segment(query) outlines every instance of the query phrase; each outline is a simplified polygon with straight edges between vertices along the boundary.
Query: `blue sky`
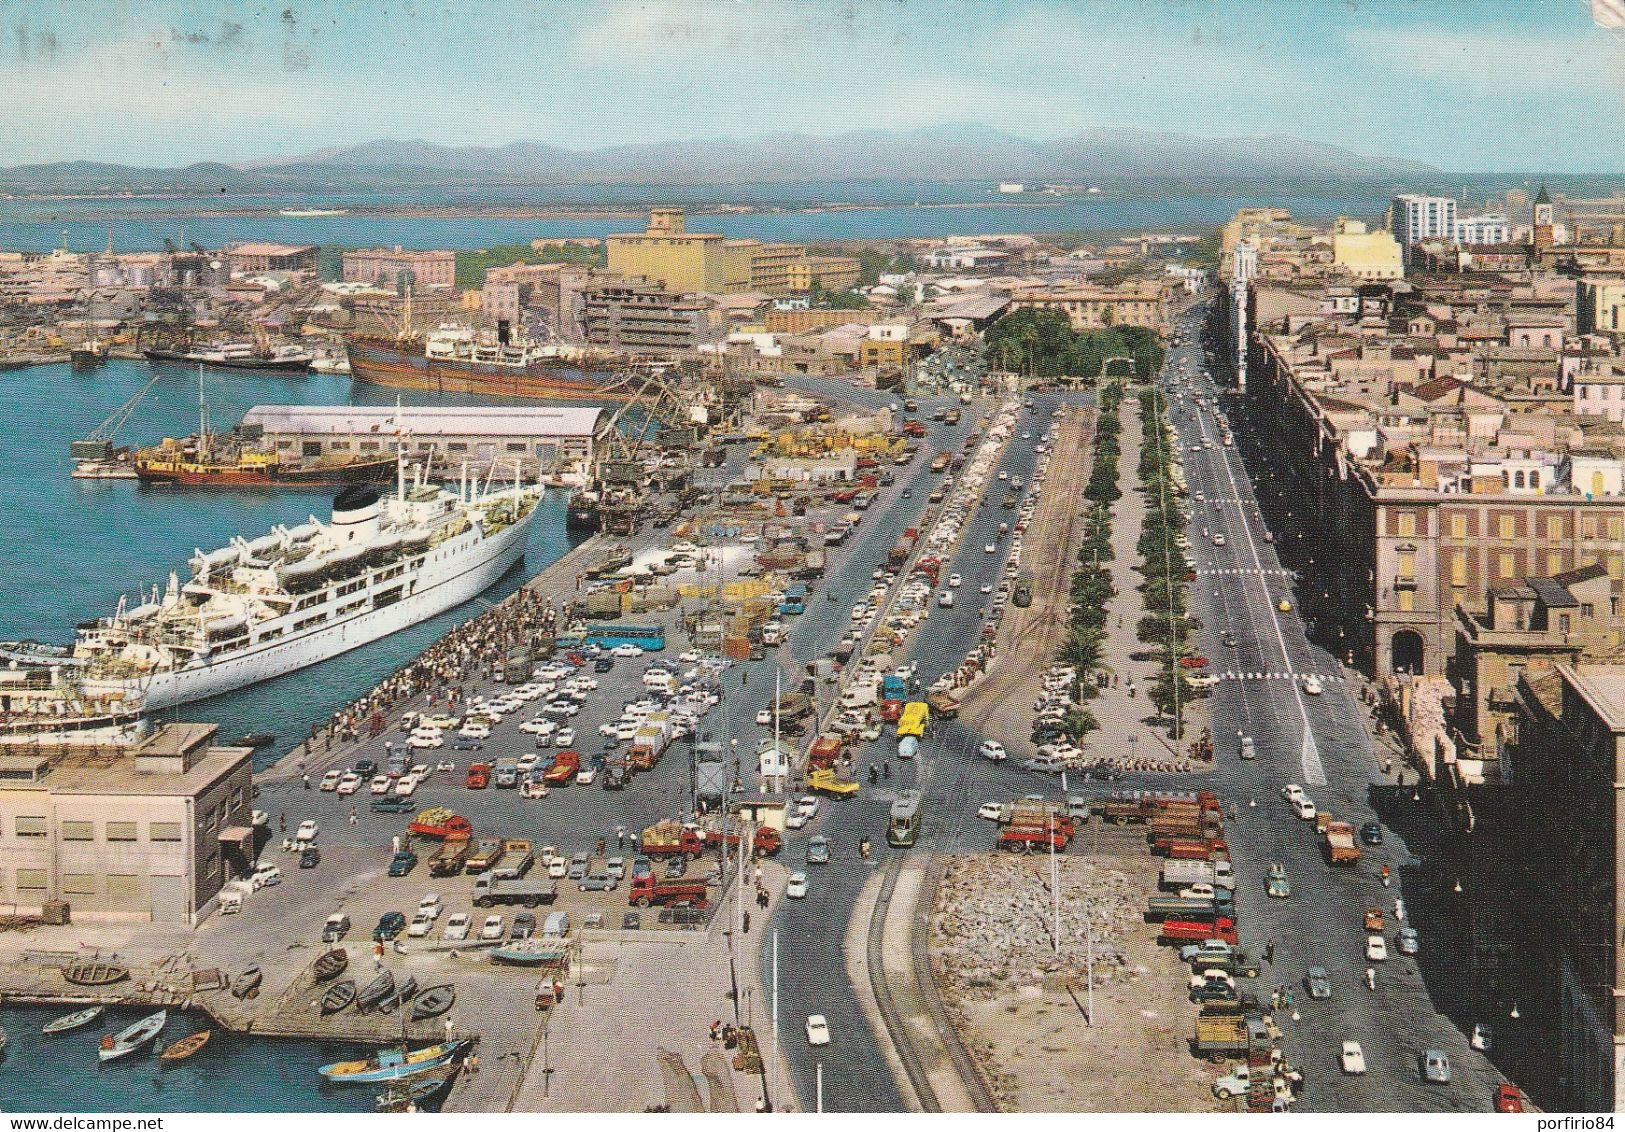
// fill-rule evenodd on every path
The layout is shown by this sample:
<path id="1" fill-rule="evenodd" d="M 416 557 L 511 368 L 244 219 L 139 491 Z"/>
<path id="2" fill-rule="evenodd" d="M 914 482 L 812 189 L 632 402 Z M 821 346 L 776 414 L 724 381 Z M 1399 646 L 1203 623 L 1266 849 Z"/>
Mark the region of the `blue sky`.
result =
<path id="1" fill-rule="evenodd" d="M 1124 1 L 1120 3 L 924 0 L 600 0 L 349 2 L 196 3 L 0 0 L 0 164 L 80 158 L 154 165 L 269 157 L 393 136 L 467 145 L 530 139 L 579 149 L 638 141 L 972 123 L 1043 139 L 1098 126 L 1172 130 L 1207 136 L 1285 134 L 1432 163 L 1450 172 L 1625 172 L 1625 39 L 1594 24 L 1586 0 L 1414 3 Z"/>

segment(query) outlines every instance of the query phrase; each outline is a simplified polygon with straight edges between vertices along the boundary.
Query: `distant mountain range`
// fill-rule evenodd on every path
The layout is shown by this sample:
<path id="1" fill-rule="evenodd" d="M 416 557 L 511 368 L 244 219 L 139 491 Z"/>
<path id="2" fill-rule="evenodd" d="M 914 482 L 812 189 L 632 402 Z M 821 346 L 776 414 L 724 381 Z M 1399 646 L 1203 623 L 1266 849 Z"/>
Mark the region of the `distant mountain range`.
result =
<path id="1" fill-rule="evenodd" d="M 1194 188 L 1257 184 L 1285 188 L 1437 182 L 1442 171 L 1418 162 L 1360 154 L 1339 147 L 1283 136 L 1213 139 L 1133 129 L 1094 129 L 1054 141 L 1033 141 L 986 127 L 950 126 L 901 131 L 870 130 L 833 136 L 786 134 L 744 140 L 720 139 L 624 145 L 592 150 L 571 150 L 534 142 L 454 147 L 419 141 L 380 140 L 298 156 L 231 164 L 208 162 L 176 168 L 141 168 L 81 160 L 0 168 L 0 190 L 16 193 L 228 193 L 369 191 L 537 185 L 674 185 L 785 184 L 838 181 L 1172 183 Z"/>

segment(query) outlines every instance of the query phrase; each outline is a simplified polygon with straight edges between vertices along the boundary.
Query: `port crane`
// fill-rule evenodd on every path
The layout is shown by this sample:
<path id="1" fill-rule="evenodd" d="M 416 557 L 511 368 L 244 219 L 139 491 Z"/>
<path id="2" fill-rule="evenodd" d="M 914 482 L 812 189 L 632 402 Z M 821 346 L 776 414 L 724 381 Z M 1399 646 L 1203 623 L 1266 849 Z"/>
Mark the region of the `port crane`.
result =
<path id="1" fill-rule="evenodd" d="M 85 438 L 70 443 L 70 455 L 76 460 L 111 460 L 113 453 L 113 440 L 145 397 L 163 376 L 163 371 L 156 371 L 143 386 L 97 426 L 95 430 Z"/>

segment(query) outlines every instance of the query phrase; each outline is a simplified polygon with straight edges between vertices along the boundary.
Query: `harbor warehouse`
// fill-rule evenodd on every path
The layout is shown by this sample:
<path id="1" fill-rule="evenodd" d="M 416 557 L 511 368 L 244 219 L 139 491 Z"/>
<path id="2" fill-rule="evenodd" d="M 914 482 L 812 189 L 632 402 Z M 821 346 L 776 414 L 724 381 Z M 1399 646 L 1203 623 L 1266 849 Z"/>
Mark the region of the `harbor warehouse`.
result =
<path id="1" fill-rule="evenodd" d="M 518 462 L 526 474 L 583 467 L 593 459 L 595 439 L 608 422 L 600 408 L 567 406 L 437 407 L 263 405 L 254 407 L 243 417 L 243 428 L 280 452 L 303 457 L 362 457 L 390 452 L 403 440 L 408 456 L 456 466 L 466 460 L 471 466 L 507 468 Z"/>
<path id="2" fill-rule="evenodd" d="M 0 758 L 0 901 L 19 914 L 39 914 L 60 903 L 74 922 L 146 922 L 195 925 L 212 910 L 214 899 L 228 880 L 249 875 L 254 859 L 251 749 L 215 745 L 213 725 L 169 725 L 132 746 L 85 747 L 59 741 L 9 744 Z"/>

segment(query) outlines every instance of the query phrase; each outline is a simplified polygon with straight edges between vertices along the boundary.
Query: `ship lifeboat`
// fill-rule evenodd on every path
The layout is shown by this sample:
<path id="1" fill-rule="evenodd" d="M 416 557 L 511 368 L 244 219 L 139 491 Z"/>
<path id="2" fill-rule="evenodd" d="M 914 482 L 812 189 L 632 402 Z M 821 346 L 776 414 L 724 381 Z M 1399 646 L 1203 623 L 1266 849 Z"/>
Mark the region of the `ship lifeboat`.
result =
<path id="1" fill-rule="evenodd" d="M 242 632 L 247 627 L 247 619 L 239 614 L 210 620 L 205 627 L 209 637 L 228 637 Z"/>
<path id="2" fill-rule="evenodd" d="M 403 547 L 409 552 L 421 550 L 427 548 L 431 541 L 432 537 L 431 533 L 426 530 L 414 528 L 407 531 L 402 535 Z"/>
<path id="3" fill-rule="evenodd" d="M 302 592 L 313 588 L 319 584 L 325 564 L 320 560 L 311 560 L 292 564 L 277 571 L 278 582 L 290 593 Z"/>
<path id="4" fill-rule="evenodd" d="M 287 533 L 288 538 L 294 542 L 300 542 L 307 541 L 315 536 L 318 532 L 318 528 L 309 522 L 291 528 Z"/>
<path id="5" fill-rule="evenodd" d="M 237 561 L 240 553 L 236 547 L 224 547 L 208 553 L 194 556 L 190 559 L 190 564 L 198 574 L 208 573 L 214 570 Z"/>
<path id="6" fill-rule="evenodd" d="M 379 564 L 391 561 L 400 555 L 404 541 L 400 535 L 384 535 L 376 540 L 367 547 L 365 553 L 367 561 L 374 564 Z"/>
<path id="7" fill-rule="evenodd" d="M 260 557 L 280 547 L 282 541 L 280 536 L 275 534 L 269 534 L 246 543 L 246 548 L 249 555 L 255 557 Z"/>
<path id="8" fill-rule="evenodd" d="M 157 614 L 162 610 L 162 605 L 155 603 L 144 603 L 126 611 L 124 615 L 125 622 L 134 622 L 146 620 Z"/>
<path id="9" fill-rule="evenodd" d="M 346 577 L 358 572 L 362 567 L 367 551 L 365 547 L 358 547 L 334 555 L 327 559 L 324 573 L 329 577 Z"/>

